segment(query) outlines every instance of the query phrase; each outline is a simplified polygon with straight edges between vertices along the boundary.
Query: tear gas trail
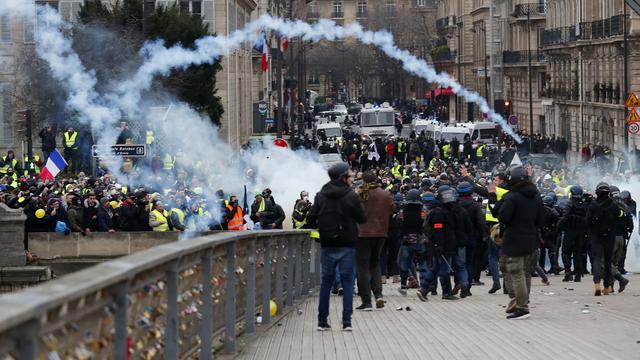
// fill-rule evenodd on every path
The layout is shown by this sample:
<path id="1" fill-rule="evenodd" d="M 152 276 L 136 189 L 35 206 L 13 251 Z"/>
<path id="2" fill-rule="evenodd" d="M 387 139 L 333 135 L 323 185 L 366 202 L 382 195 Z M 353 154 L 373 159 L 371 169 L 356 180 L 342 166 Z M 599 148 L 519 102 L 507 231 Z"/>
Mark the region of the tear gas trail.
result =
<path id="1" fill-rule="evenodd" d="M 174 68 L 184 68 L 194 64 L 211 63 L 221 56 L 230 54 L 244 43 L 254 43 L 261 29 L 269 29 L 291 38 L 299 37 L 306 41 L 318 42 L 323 39 L 332 41 L 349 38 L 354 38 L 365 44 L 378 47 L 388 56 L 401 62 L 405 70 L 426 80 L 444 87 L 451 87 L 454 93 L 464 97 L 470 102 L 477 104 L 482 112 L 488 114 L 491 119 L 499 124 L 505 132 L 521 143 L 521 139 L 498 113 L 492 110 L 486 100 L 476 92 L 465 88 L 448 74 L 444 73 L 439 74 L 425 61 L 416 57 L 406 50 L 396 47 L 392 34 L 385 30 L 377 31 L 366 30 L 358 23 L 352 23 L 343 27 L 330 20 L 322 19 L 313 25 L 299 20 L 288 21 L 265 14 L 254 21 L 249 23 L 242 29 L 237 30 L 226 36 L 207 36 L 196 41 L 196 47 L 193 51 L 177 45 L 167 49 L 161 41 L 147 43 L 140 52 L 145 59 L 144 63 L 131 79 L 120 84 L 114 94 L 108 94 L 109 99 L 119 104 L 126 113 L 134 112 L 138 109 L 137 102 L 140 98 L 142 91 L 150 87 L 155 75 L 165 75 Z"/>

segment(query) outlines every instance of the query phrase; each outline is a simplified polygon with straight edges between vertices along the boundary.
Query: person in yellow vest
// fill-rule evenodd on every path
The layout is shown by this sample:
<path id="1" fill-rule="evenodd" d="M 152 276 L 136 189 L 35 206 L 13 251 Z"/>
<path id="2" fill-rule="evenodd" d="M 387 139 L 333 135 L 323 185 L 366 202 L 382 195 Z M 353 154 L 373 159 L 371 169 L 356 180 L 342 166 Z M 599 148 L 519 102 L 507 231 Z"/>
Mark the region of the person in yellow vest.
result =
<path id="1" fill-rule="evenodd" d="M 398 142 L 397 147 L 396 153 L 396 157 L 398 161 L 402 166 L 406 163 L 407 145 L 404 139 L 401 138 Z"/>
<path id="2" fill-rule="evenodd" d="M 27 155 L 24 158 L 25 161 L 24 176 L 31 176 L 38 175 L 40 172 L 40 166 L 39 168 L 38 164 L 40 161 L 40 157 L 37 155 L 33 155 L 32 159 L 30 160 Z"/>
<path id="3" fill-rule="evenodd" d="M 292 216 L 292 220 L 294 229 L 304 229 L 306 225 L 306 220 L 307 214 L 310 208 L 311 208 L 311 204 L 309 200 L 309 196 L 308 192 L 303 190 L 300 194 L 300 199 L 297 200 L 295 204 Z"/>
<path id="4" fill-rule="evenodd" d="M 478 143 L 478 145 L 476 149 L 476 156 L 478 163 L 486 156 L 485 147 L 486 147 L 484 143 Z"/>
<path id="5" fill-rule="evenodd" d="M 149 215 L 149 225 L 153 231 L 164 232 L 173 230 L 172 223 L 171 225 L 169 213 L 165 210 L 164 205 L 161 200 L 156 200 L 153 205 L 153 209 Z"/>
<path id="6" fill-rule="evenodd" d="M 76 132 L 72 126 L 69 126 L 66 132 L 63 133 L 64 137 L 64 156 L 67 161 L 69 165 L 68 168 L 72 173 L 76 173 L 78 166 L 78 132 Z"/>
<path id="7" fill-rule="evenodd" d="M 166 172 L 172 172 L 174 168 L 175 159 L 169 153 L 165 153 L 165 154 L 162 161 L 163 163 L 163 170 Z"/>
<path id="8" fill-rule="evenodd" d="M 442 148 L 443 155 L 443 159 L 447 160 L 448 159 L 449 159 L 452 153 L 451 145 L 449 143 L 445 143 Z"/>
<path id="9" fill-rule="evenodd" d="M 397 179 L 402 179 L 404 175 L 404 170 L 401 165 L 397 162 L 396 162 L 394 166 L 391 170 L 392 175 Z"/>
<path id="10" fill-rule="evenodd" d="M 228 231 L 234 231 L 245 230 L 244 222 L 245 223 L 243 211 L 241 207 L 238 202 L 238 198 L 235 196 L 230 196 L 229 202 L 225 209 L 225 217 L 226 227 Z"/>
<path id="11" fill-rule="evenodd" d="M 505 188 L 507 179 L 505 173 L 501 173 L 495 176 L 493 181 L 488 187 L 486 193 L 479 192 L 479 195 L 488 198 L 485 213 L 485 219 L 488 230 L 488 234 L 492 234 L 492 230 L 499 231 L 499 221 L 493 212 L 493 208 L 497 202 L 501 200 L 502 198 L 509 191 Z M 501 289 L 500 281 L 499 262 L 501 247 L 502 246 L 491 239 L 488 239 L 489 264 L 489 268 L 492 275 L 493 283 L 492 287 L 488 292 L 492 294 Z"/>
<path id="12" fill-rule="evenodd" d="M 174 200 L 174 205 L 170 211 L 170 217 L 171 223 L 175 229 L 181 231 L 185 231 L 185 223 L 186 211 L 185 199 L 181 196 L 176 196 Z"/>
<path id="13" fill-rule="evenodd" d="M 20 172 L 19 171 L 18 167 L 19 165 L 13 150 L 9 150 L 6 155 L 2 157 L 2 161 L 0 169 L 0 174 L 5 175 L 9 172 L 9 169 L 13 169 L 15 174 L 16 173 Z"/>

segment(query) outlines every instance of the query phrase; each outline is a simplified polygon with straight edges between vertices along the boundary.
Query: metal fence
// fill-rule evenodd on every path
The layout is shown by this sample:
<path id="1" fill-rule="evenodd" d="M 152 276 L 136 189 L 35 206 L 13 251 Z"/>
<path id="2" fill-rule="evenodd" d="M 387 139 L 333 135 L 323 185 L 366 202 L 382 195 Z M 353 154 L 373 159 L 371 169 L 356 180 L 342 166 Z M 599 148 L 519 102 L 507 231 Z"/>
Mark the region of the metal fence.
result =
<path id="1" fill-rule="evenodd" d="M 530 51 L 525 50 L 521 51 L 503 51 L 503 63 L 508 64 L 512 64 L 527 63 L 530 57 L 532 62 L 543 62 L 545 59 L 544 52 L 537 50 L 532 50 Z"/>
<path id="2" fill-rule="evenodd" d="M 294 301 L 307 295 L 310 289 L 319 283 L 319 246 L 303 231 L 249 231 L 216 234 L 159 246 L 102 264 L 20 292 L 0 296 L 0 359 L 81 358 L 103 359 L 164 358 L 170 359 L 185 358 L 211 359 L 214 348 L 230 353 L 235 352 L 237 336 L 256 333 L 256 314 L 261 308 L 269 309 L 272 299 L 278 306 L 278 314 L 294 305 Z M 271 323 L 270 311 L 262 311 L 262 325 Z"/>

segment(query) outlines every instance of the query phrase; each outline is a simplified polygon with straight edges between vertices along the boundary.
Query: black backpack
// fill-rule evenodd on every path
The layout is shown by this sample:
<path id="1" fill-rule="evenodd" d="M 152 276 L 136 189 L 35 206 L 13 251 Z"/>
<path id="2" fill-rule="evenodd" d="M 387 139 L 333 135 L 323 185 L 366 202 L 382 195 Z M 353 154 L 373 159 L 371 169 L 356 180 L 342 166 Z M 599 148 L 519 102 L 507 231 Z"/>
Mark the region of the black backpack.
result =
<path id="1" fill-rule="evenodd" d="M 323 241 L 332 242 L 337 242 L 344 241 L 344 218 L 345 218 L 341 202 L 342 197 L 340 198 L 330 198 L 326 197 L 322 208 L 318 211 L 317 225 L 320 237 Z"/>
<path id="2" fill-rule="evenodd" d="M 615 226 L 615 215 L 611 212 L 612 208 L 604 205 L 607 204 L 600 204 L 593 202 L 590 206 L 590 216 L 591 216 L 589 225 L 591 229 L 596 235 L 606 237 L 614 230 Z"/>

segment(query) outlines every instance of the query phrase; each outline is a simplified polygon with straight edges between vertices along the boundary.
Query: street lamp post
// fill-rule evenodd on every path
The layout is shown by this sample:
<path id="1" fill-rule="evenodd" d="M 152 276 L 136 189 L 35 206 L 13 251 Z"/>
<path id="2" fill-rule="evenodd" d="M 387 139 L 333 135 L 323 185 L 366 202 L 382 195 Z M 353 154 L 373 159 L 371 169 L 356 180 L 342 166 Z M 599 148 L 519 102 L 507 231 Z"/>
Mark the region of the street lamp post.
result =
<path id="1" fill-rule="evenodd" d="M 530 124 L 529 145 L 529 149 L 530 153 L 533 153 L 533 123 L 534 125 L 533 116 L 532 89 L 532 75 L 531 42 L 531 21 L 530 17 L 532 4 L 528 4 L 527 8 L 528 38 L 528 70 L 529 104 L 529 116 Z"/>

